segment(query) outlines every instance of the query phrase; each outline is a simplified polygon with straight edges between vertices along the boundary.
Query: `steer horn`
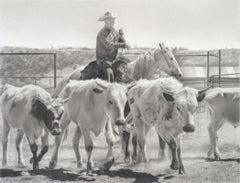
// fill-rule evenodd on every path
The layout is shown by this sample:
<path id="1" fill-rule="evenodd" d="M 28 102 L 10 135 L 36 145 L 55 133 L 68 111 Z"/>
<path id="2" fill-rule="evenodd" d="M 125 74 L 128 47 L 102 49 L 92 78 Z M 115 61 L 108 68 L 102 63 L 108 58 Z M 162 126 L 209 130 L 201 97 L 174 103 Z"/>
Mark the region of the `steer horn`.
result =
<path id="1" fill-rule="evenodd" d="M 100 87 L 105 90 L 107 89 L 107 86 L 97 81 L 96 80 L 96 84 Z"/>
<path id="2" fill-rule="evenodd" d="M 136 81 L 132 82 L 129 86 L 128 84 L 127 89 L 128 91 L 133 87 L 137 85 L 137 82 Z"/>
<path id="3" fill-rule="evenodd" d="M 199 95 L 207 91 L 207 90 L 211 89 L 211 85 L 210 87 L 208 87 L 204 89 L 198 91 L 198 93 Z"/>

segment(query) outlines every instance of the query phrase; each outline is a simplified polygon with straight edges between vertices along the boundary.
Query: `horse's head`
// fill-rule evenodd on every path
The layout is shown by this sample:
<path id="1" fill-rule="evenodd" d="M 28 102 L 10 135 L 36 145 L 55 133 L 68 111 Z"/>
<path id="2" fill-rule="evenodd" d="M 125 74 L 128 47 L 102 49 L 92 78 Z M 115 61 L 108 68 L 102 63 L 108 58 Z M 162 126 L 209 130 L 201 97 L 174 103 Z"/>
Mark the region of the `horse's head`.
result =
<path id="1" fill-rule="evenodd" d="M 155 57 L 158 62 L 159 60 L 160 70 L 161 70 L 167 73 L 168 75 L 173 76 L 178 79 L 182 76 L 182 73 L 179 65 L 175 58 L 175 57 L 172 52 L 172 50 L 171 50 L 162 43 L 159 43 L 160 49 L 156 52 Z"/>

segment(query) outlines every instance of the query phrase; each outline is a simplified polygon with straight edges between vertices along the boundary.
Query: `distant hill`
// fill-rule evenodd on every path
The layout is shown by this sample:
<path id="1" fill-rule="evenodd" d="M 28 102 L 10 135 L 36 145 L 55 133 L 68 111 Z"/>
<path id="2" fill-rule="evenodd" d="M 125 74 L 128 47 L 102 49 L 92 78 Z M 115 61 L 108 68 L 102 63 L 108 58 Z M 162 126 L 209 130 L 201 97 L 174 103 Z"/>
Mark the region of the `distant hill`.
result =
<path id="1" fill-rule="evenodd" d="M 31 76 L 36 76 L 40 77 L 53 75 L 53 57 L 46 55 L 42 55 L 38 56 L 34 55 L 12 56 L 0 56 L 0 75 L 9 77 L 16 76 L 26 77 Z M 76 68 L 86 64 L 91 61 L 95 59 L 95 49 L 85 48 L 76 48 L 68 47 L 48 49 L 25 48 L 19 47 L 3 47 L 0 52 L 11 52 L 9 53 L 18 52 L 25 52 L 29 53 L 34 52 L 57 52 L 57 76 L 62 76 Z M 240 58 L 240 49 L 222 49 L 222 66 L 239 66 Z M 181 66 L 206 66 L 207 57 L 183 57 L 177 56 L 176 58 L 180 65 Z M 34 84 L 34 80 L 30 78 L 4 78 L 1 83 L 11 83 L 18 86 L 21 86 L 25 84 L 30 83 Z M 145 52 L 151 48 L 133 48 L 129 51 L 123 51 L 123 56 L 124 55 L 130 59 L 134 59 L 140 54 Z M 188 54 L 206 54 L 208 51 L 194 51 L 186 49 L 180 48 L 174 48 L 173 51 L 175 55 Z M 210 57 L 210 65 L 214 66 L 218 66 L 218 59 L 215 57 Z M 217 54 L 217 50 L 210 50 L 212 54 Z M 44 84 L 49 85 L 49 82 Z"/>

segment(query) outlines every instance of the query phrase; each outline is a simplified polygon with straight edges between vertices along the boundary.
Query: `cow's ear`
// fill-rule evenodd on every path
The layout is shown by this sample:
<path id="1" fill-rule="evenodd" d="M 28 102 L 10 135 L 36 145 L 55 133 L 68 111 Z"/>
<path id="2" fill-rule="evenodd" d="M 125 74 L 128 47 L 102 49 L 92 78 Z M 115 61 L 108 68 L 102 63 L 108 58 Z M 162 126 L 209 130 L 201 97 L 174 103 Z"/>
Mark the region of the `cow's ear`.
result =
<path id="1" fill-rule="evenodd" d="M 198 95 L 197 100 L 199 102 L 200 102 L 205 98 L 206 94 L 204 93 L 202 93 Z"/>
<path id="2" fill-rule="evenodd" d="M 98 88 L 94 88 L 93 91 L 94 92 L 98 94 L 102 93 L 103 91 L 103 90 Z"/>
<path id="3" fill-rule="evenodd" d="M 173 96 L 170 94 L 163 92 L 163 95 L 165 99 L 169 102 L 173 102 L 175 100 Z"/>
<path id="4" fill-rule="evenodd" d="M 47 107 L 44 101 L 38 97 L 36 97 L 32 99 L 32 107 L 30 113 L 35 117 L 40 120 L 44 117 L 43 116 L 45 113 L 47 109 Z"/>

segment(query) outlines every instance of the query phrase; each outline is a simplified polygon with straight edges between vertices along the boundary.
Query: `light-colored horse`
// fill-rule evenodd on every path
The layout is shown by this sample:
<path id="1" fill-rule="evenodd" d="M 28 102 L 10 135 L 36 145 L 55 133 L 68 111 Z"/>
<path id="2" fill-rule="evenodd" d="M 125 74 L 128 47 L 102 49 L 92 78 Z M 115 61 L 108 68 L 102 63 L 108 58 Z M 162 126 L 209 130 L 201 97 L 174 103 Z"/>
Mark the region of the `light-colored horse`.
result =
<path id="1" fill-rule="evenodd" d="M 150 79 L 152 79 L 168 75 L 169 76 L 173 76 L 177 78 L 177 79 L 181 77 L 182 73 L 178 63 L 175 58 L 175 57 L 170 49 L 166 47 L 163 43 L 159 43 L 159 48 L 153 49 L 150 50 L 145 53 L 140 55 L 133 61 L 125 65 L 125 74 L 123 79 L 128 80 Z M 82 68 L 78 68 L 71 73 L 67 75 L 62 79 L 59 82 L 53 94 L 51 95 L 54 97 L 59 95 L 62 90 L 70 80 L 80 80 Z"/>

